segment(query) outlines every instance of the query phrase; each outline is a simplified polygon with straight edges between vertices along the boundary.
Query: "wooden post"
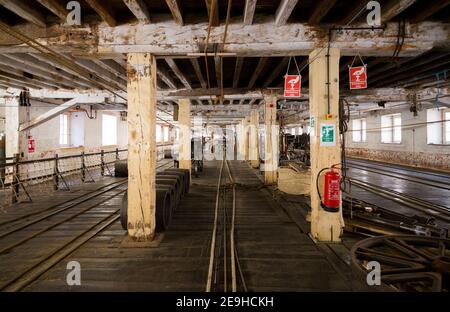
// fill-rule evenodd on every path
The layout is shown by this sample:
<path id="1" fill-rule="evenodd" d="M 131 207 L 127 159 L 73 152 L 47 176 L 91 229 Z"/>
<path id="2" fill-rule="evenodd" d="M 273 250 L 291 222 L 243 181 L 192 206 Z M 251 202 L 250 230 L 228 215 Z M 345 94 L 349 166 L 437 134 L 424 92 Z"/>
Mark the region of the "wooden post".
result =
<path id="1" fill-rule="evenodd" d="M 54 189 L 55 191 L 59 189 L 59 168 L 58 170 L 59 162 L 59 155 L 57 154 L 55 154 L 54 163 L 54 175 L 53 173 Z"/>
<path id="2" fill-rule="evenodd" d="M 245 160 L 244 143 L 244 137 L 245 129 L 244 125 L 245 123 L 245 119 L 242 119 L 240 123 L 236 125 L 236 137 L 237 151 L 237 155 L 236 159 L 239 160 Z"/>
<path id="3" fill-rule="evenodd" d="M 310 85 L 309 94 L 310 92 L 311 144 L 310 148 L 311 154 L 311 232 L 313 238 L 319 241 L 339 242 L 342 231 L 343 224 L 342 213 L 342 206 L 339 213 L 331 213 L 324 210 L 320 205 L 320 201 L 316 186 L 317 176 L 320 170 L 330 167 L 341 162 L 340 154 L 339 125 L 339 63 L 340 53 L 339 49 L 332 48 L 329 52 L 329 59 L 327 62 L 327 49 L 322 50 L 318 49 L 314 50 L 309 56 L 310 60 L 315 59 L 310 65 L 310 73 L 309 77 Z M 323 197 L 323 173 L 319 180 L 319 189 Z M 329 96 L 330 100 L 328 105 L 328 88 L 330 91 Z M 320 51 L 320 56 L 316 57 Z"/>
<path id="4" fill-rule="evenodd" d="M 20 187 L 20 154 L 15 154 L 14 156 L 15 164 L 14 169 L 14 173 L 12 187 L 12 203 L 16 203 L 18 202 Z"/>
<path id="5" fill-rule="evenodd" d="M 179 102 L 179 124 L 180 128 L 179 135 L 179 168 L 192 170 L 191 149 L 191 103 L 189 99 L 181 99 Z"/>
<path id="6" fill-rule="evenodd" d="M 27 121 L 27 112 L 28 108 L 26 107 L 20 106 L 19 99 L 18 97 L 5 97 L 5 115 L 6 119 L 5 126 L 6 141 L 5 148 L 5 153 L 6 157 L 14 157 L 16 153 L 20 155 L 21 160 L 28 160 L 28 131 L 18 131 L 21 124 Z"/>
<path id="7" fill-rule="evenodd" d="M 270 185 L 276 183 L 277 181 L 278 160 L 279 154 L 279 128 L 276 121 L 277 113 L 277 97 L 273 95 L 265 95 L 264 100 L 265 98 L 265 158 L 264 170 L 265 172 L 265 184 Z"/>
<path id="8" fill-rule="evenodd" d="M 104 155 L 104 150 L 101 150 L 101 176 L 104 176 L 105 172 L 105 157 L 104 159 L 105 153 Z"/>
<path id="9" fill-rule="evenodd" d="M 86 172 L 85 157 L 85 153 L 84 150 L 81 154 L 81 178 L 82 182 L 85 182 L 86 176 Z"/>
<path id="10" fill-rule="evenodd" d="M 243 121 L 243 146 L 244 156 L 244 160 L 250 160 L 250 153 L 249 148 L 250 146 L 249 141 L 250 129 L 251 121 L 250 117 L 245 117 Z"/>
<path id="11" fill-rule="evenodd" d="M 129 53 L 127 56 L 128 62 L 127 66 L 128 78 L 128 132 L 129 136 L 128 151 L 128 234 L 131 239 L 139 242 L 152 241 L 155 237 L 156 191 L 155 183 L 156 173 L 156 89 L 157 76 L 156 59 L 151 53 Z"/>
<path id="12" fill-rule="evenodd" d="M 259 158 L 259 110 L 257 109 L 252 109 L 251 114 L 251 126 L 249 135 L 250 139 L 249 154 L 249 159 L 251 160 L 251 164 L 254 169 L 259 168 L 260 163 Z"/>

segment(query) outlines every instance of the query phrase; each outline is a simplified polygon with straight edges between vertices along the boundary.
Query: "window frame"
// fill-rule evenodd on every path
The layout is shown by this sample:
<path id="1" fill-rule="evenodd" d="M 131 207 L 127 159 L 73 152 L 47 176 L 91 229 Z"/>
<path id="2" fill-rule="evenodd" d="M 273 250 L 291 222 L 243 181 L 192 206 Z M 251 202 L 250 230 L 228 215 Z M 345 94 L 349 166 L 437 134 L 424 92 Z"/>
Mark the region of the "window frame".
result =
<path id="1" fill-rule="evenodd" d="M 442 107 L 440 108 L 431 108 L 427 109 L 427 145 L 443 145 L 447 146 L 450 145 L 450 109 Z M 434 130 L 438 132 L 438 139 L 434 140 L 430 144 L 430 126 L 433 126 L 434 123 L 439 128 Z M 432 119 L 428 118 L 428 110 L 438 110 L 437 119 Z M 446 116 L 448 113 L 448 117 Z"/>
<path id="2" fill-rule="evenodd" d="M 384 144 L 402 144 L 402 138 L 403 140 L 402 131 L 402 117 L 401 113 L 395 113 L 393 114 L 389 114 L 381 116 L 381 143 Z M 389 135 L 390 137 L 389 141 L 383 141 L 383 131 L 390 131 Z M 389 124 L 390 125 L 386 126 L 383 124 L 383 119 L 386 119 L 384 118 L 389 118 Z M 399 131 L 400 140 L 395 140 L 396 136 L 396 131 Z M 395 122 L 397 120 L 401 121 L 400 122 L 399 126 L 398 124 L 397 126 Z"/>
<path id="3" fill-rule="evenodd" d="M 450 145 L 450 109 L 444 109 L 443 108 L 441 117 L 442 117 L 442 135 L 442 144 L 445 145 Z M 448 115 L 448 120 L 447 117 L 447 113 Z"/>
<path id="4" fill-rule="evenodd" d="M 355 143 L 366 143 L 367 141 L 367 122 L 366 118 L 357 118 L 359 119 L 354 119 L 352 122 L 352 142 Z M 359 133 L 359 140 L 355 140 L 355 133 Z M 359 123 L 359 127 L 356 131 L 355 128 L 355 122 Z"/>
<path id="5" fill-rule="evenodd" d="M 103 113 L 102 116 L 102 122 L 101 126 L 102 132 L 101 140 L 102 146 L 117 146 L 118 144 L 118 120 L 119 122 L 118 116 L 110 114 L 107 114 Z M 113 141 L 116 143 L 112 144 L 104 144 L 110 142 L 105 142 L 105 134 L 104 123 L 105 117 L 110 117 L 115 119 L 115 131 L 114 136 L 115 140 Z M 107 131 L 107 133 L 113 132 L 111 131 Z"/>
<path id="6" fill-rule="evenodd" d="M 60 114 L 59 119 L 59 145 L 62 147 L 66 147 L 70 146 L 70 115 L 68 114 Z M 62 125 L 64 125 L 66 129 L 64 129 Z"/>

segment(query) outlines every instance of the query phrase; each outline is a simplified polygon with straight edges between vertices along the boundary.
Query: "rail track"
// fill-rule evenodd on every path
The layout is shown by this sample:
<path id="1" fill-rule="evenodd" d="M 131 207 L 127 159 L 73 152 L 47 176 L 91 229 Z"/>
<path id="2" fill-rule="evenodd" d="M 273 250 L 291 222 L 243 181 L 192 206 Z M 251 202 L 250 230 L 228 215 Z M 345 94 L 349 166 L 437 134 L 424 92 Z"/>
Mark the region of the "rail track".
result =
<path id="1" fill-rule="evenodd" d="M 450 179 L 444 175 L 438 175 L 439 180 L 426 178 L 424 175 L 429 175 L 434 176 L 434 173 L 426 174 L 421 172 L 419 173 L 423 176 L 404 173 L 410 170 L 401 170 L 405 172 L 396 171 L 391 168 L 390 170 L 377 166 L 367 165 L 362 163 L 350 161 L 347 163 L 347 167 L 359 170 L 373 173 L 385 176 L 403 180 L 433 187 L 446 190 L 450 190 Z M 416 170 L 412 172 L 417 172 Z"/>
<path id="2" fill-rule="evenodd" d="M 442 205 L 437 204 L 412 196 L 408 195 L 398 192 L 386 187 L 384 187 L 363 181 L 359 179 L 353 178 L 347 178 L 351 183 L 353 185 L 372 193 L 377 195 L 394 201 L 402 205 L 413 209 L 437 219 L 450 223 L 450 208 Z"/>
<path id="3" fill-rule="evenodd" d="M 428 181 L 442 183 L 446 184 L 450 183 L 450 173 L 442 172 L 432 171 L 425 169 L 418 168 L 387 163 L 383 163 L 374 161 L 366 161 L 355 159 L 347 159 L 347 165 L 352 166 L 357 166 L 362 167 L 380 172 L 384 172 L 394 174 L 398 174 L 404 177 L 411 178 L 419 178 Z"/>
<path id="4" fill-rule="evenodd" d="M 0 281 L 0 291 L 20 291 L 32 283 L 49 270 L 88 241 L 96 236 L 118 220 L 120 209 L 115 209 L 105 212 L 101 205 L 125 193 L 127 189 L 127 179 L 121 179 L 80 196 L 52 206 L 40 211 L 16 218 L 2 223 L 0 227 L 4 227 L 13 224 L 0 233 L 0 257 L 16 256 L 15 251 L 20 248 L 27 249 L 27 243 L 33 243 L 37 238 L 42 238 L 44 234 L 49 235 L 58 233 L 58 225 L 70 226 L 71 222 L 76 223 L 77 218 L 89 212 L 99 212 L 93 224 L 88 222 L 85 227 L 68 240 L 53 248 L 42 247 L 50 250 L 27 266 L 23 265 L 10 279 Z M 165 169 L 171 161 L 158 166 L 157 169 Z M 15 234 L 14 238 L 11 243 L 12 234 Z M 20 258 L 20 250 L 16 255 Z"/>
<path id="5" fill-rule="evenodd" d="M 224 159 L 220 167 L 218 180 L 214 214 L 214 223 L 212 233 L 210 249 L 210 255 L 206 287 L 206 292 L 218 291 L 227 292 L 248 291 L 247 287 L 239 259 L 235 235 L 236 197 L 236 185 L 228 161 Z M 226 170 L 229 174 L 224 174 Z"/>

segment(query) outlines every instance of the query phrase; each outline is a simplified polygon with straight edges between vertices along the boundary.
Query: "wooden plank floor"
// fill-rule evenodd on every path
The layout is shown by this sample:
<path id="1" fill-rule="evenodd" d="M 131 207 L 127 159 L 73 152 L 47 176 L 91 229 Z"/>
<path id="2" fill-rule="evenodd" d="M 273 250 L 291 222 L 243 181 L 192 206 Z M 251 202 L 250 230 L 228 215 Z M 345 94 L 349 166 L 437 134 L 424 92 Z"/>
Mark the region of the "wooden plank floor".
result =
<path id="1" fill-rule="evenodd" d="M 204 291 L 207 277 L 211 232 L 213 224 L 216 189 L 220 162 L 206 162 L 204 171 L 199 178 L 194 179 L 190 193 L 184 198 L 159 248 L 124 248 L 121 243 L 126 234 L 117 221 L 83 245 L 23 290 L 28 291 Z M 310 240 L 305 229 L 295 219 L 302 220 L 302 216 L 296 204 L 275 201 L 270 191 L 264 188 L 253 170 L 245 163 L 235 161 L 229 163 L 237 185 L 236 239 L 239 257 L 249 291 L 352 291 L 352 282 L 349 267 L 342 258 L 348 257 L 348 248 L 345 244 L 332 247 L 317 245 Z M 75 235 L 81 230 L 119 207 L 121 197 L 115 197 L 69 222 L 58 226 L 57 231 L 45 233 L 22 246 L 14 248 L 10 253 L 0 255 L 0 282 L 7 281 L 49 252 Z M 67 263 L 74 260 L 81 264 L 81 286 L 70 286 L 66 285 Z M 20 234 L 27 235 L 43 228 L 43 224 L 37 223 Z M 8 237 L 8 241 L 0 240 L 0 248 L 15 241 L 18 237 Z M 59 215 L 46 224 L 65 218 Z M 48 198 L 47 204 L 54 201 Z"/>

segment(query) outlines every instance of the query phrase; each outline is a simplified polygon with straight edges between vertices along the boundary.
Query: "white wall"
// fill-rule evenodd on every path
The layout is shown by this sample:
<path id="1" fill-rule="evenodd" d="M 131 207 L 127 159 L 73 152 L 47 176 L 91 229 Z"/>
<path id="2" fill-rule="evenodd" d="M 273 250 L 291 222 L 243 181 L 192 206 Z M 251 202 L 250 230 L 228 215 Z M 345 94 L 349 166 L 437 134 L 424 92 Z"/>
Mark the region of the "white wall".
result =
<path id="1" fill-rule="evenodd" d="M 353 123 L 352 119 L 366 118 L 367 126 L 367 138 L 366 142 L 352 142 L 352 131 L 347 132 L 346 142 L 347 153 L 352 156 L 357 156 L 370 159 L 392 162 L 424 167 L 443 169 L 450 169 L 450 145 L 445 145 L 427 144 L 427 109 L 425 106 L 416 117 L 407 109 L 392 109 L 363 114 L 360 116 L 352 116 L 348 129 L 352 130 Z M 402 123 L 402 140 L 400 144 L 395 144 L 381 143 L 381 115 L 401 113 Z M 407 125 L 419 124 L 421 125 L 409 126 Z"/>
<path id="2" fill-rule="evenodd" d="M 122 121 L 119 112 L 103 111 L 99 111 L 97 114 L 97 118 L 93 119 L 88 118 L 84 112 L 71 113 L 71 146 L 76 147 L 83 146 L 88 151 L 100 150 L 102 146 L 102 118 L 103 114 L 113 115 L 117 117 L 117 147 L 121 148 L 126 148 L 128 143 L 127 125 L 127 121 Z"/>
<path id="3" fill-rule="evenodd" d="M 85 113 L 81 112 L 74 112 L 70 113 L 69 124 L 69 135 L 70 137 L 68 146 L 60 146 L 59 141 L 60 128 L 59 119 L 59 115 L 52 119 L 30 130 L 29 133 L 34 139 L 36 148 L 35 152 L 29 155 L 30 159 L 38 158 L 53 157 L 56 152 L 62 155 L 67 154 L 80 153 L 80 149 L 86 152 L 91 152 L 98 151 L 102 149 L 109 150 L 117 147 L 121 149 L 127 148 L 127 122 L 121 120 L 119 112 L 105 112 L 99 111 L 96 119 L 89 119 Z M 105 113 L 117 116 L 118 121 L 117 132 L 118 143 L 117 146 L 102 147 L 102 115 Z M 30 120 L 39 116 L 53 108 L 50 106 L 44 106 L 32 105 L 29 109 Z M 17 108 L 5 108 L 3 104 L 0 110 L 0 119 L 7 115 L 15 119 L 19 118 L 17 112 Z M 18 131 L 14 128 L 6 139 L 17 141 L 17 137 L 14 136 Z M 7 110 L 16 111 L 16 114 L 7 114 Z M 21 107 L 21 113 L 27 108 Z M 3 122 L 0 121 L 0 127 L 3 127 Z M 6 129 L 0 128 L 0 133 Z"/>

